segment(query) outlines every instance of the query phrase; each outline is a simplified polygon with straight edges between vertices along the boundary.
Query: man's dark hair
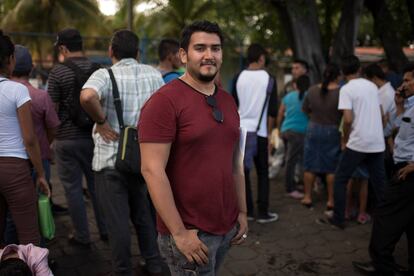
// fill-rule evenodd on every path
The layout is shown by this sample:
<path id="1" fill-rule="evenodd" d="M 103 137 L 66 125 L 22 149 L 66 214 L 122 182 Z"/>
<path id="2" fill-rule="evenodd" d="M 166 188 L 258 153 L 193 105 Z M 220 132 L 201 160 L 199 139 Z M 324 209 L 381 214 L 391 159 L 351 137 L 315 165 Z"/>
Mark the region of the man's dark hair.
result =
<path id="1" fill-rule="evenodd" d="M 139 47 L 139 39 L 137 35 L 131 31 L 127 30 L 120 30 L 115 32 L 112 38 L 111 43 L 111 47 L 114 55 L 117 60 L 120 60 L 126 58 L 137 58 Z"/>
<path id="2" fill-rule="evenodd" d="M 170 54 L 175 54 L 178 52 L 180 45 L 178 41 L 174 39 L 162 39 L 160 43 L 158 49 L 158 53 L 159 59 L 160 61 L 164 61 Z"/>
<path id="3" fill-rule="evenodd" d="M 414 63 L 411 63 L 407 64 L 404 68 L 403 72 L 404 74 L 410 72 L 411 72 L 411 73 L 414 78 Z"/>
<path id="4" fill-rule="evenodd" d="M 378 64 L 374 63 L 369 65 L 364 69 L 364 72 L 365 76 L 369 79 L 376 77 L 382 80 L 385 80 L 386 78 L 385 74 L 381 67 Z"/>
<path id="5" fill-rule="evenodd" d="M 309 65 L 308 62 L 302 59 L 296 59 L 292 62 L 294 63 L 298 63 L 302 65 L 306 70 L 308 73 L 309 69 Z"/>
<path id="6" fill-rule="evenodd" d="M 360 62 L 358 58 L 354 55 L 348 55 L 350 56 L 346 56 L 341 59 L 341 69 L 344 75 L 346 76 L 354 74 L 356 74 L 360 68 Z"/>
<path id="7" fill-rule="evenodd" d="M 10 37 L 3 34 L 2 30 L 0 30 L 0 72 L 4 72 L 9 63 L 9 58 L 14 55 L 14 49 L 15 51 L 14 45 L 11 40 Z"/>
<path id="8" fill-rule="evenodd" d="M 310 83 L 310 79 L 307 75 L 303 75 L 299 77 L 298 78 L 296 81 L 296 85 L 299 91 L 299 100 L 302 100 L 306 91 L 309 89 Z"/>
<path id="9" fill-rule="evenodd" d="M 266 59 L 267 53 L 267 52 L 265 48 L 261 45 L 257 43 L 254 43 L 250 45 L 247 50 L 247 60 L 248 64 L 259 61 L 260 56 L 264 55 Z"/>
<path id="10" fill-rule="evenodd" d="M 11 258 L 4 260 L 0 261 L 0 276 L 17 276 L 15 275 L 22 276 L 31 276 L 33 275 L 28 265 L 22 260 L 18 258 Z"/>
<path id="11" fill-rule="evenodd" d="M 187 53 L 191 37 L 193 33 L 198 32 L 204 32 L 213 34 L 217 34 L 219 36 L 221 44 L 223 45 L 223 35 L 221 30 L 218 24 L 204 20 L 202 21 L 196 21 L 189 25 L 184 28 L 181 34 L 181 38 L 180 47 L 184 49 Z"/>
<path id="12" fill-rule="evenodd" d="M 75 52 L 82 51 L 83 47 L 83 45 L 82 41 L 78 42 L 73 42 L 65 44 L 66 48 L 71 52 Z"/>
<path id="13" fill-rule="evenodd" d="M 56 47 L 63 45 L 71 52 L 73 52 L 82 51 L 83 47 L 83 40 L 78 30 L 73 28 L 67 28 L 58 32 L 57 37 L 55 44 Z"/>
<path id="14" fill-rule="evenodd" d="M 12 76 L 20 78 L 21 77 L 25 77 L 30 76 L 30 74 L 32 70 L 26 71 L 15 71 L 17 70 L 13 71 Z"/>

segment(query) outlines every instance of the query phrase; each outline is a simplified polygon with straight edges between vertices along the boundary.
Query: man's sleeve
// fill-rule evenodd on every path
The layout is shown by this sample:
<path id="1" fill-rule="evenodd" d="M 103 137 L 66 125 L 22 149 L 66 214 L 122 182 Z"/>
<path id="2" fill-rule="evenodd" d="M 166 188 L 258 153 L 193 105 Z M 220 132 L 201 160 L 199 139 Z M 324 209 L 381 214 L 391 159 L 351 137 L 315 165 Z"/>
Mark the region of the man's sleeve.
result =
<path id="1" fill-rule="evenodd" d="M 273 85 L 271 95 L 270 93 L 268 112 L 268 116 L 275 118 L 277 117 L 278 113 L 278 108 L 277 89 L 277 83 L 275 78 L 271 76 L 269 77 L 273 79 Z"/>
<path id="2" fill-rule="evenodd" d="M 349 94 L 348 90 L 347 90 L 343 88 L 342 87 L 339 93 L 339 97 L 338 110 L 352 110 L 352 100 L 350 95 Z"/>
<path id="3" fill-rule="evenodd" d="M 44 122 L 47 129 L 58 127 L 60 124 L 60 122 L 57 114 L 54 108 L 53 103 L 49 95 L 45 92 L 43 103 L 44 107 Z"/>
<path id="4" fill-rule="evenodd" d="M 30 244 L 26 246 L 26 258 L 28 266 L 32 268 L 30 269 L 34 272 L 34 276 L 35 275 L 53 276 L 53 274 L 49 267 L 48 262 L 48 253 L 49 253 L 48 249 L 37 247 L 31 244 Z"/>
<path id="5" fill-rule="evenodd" d="M 138 125 L 139 142 L 170 143 L 174 141 L 176 135 L 177 113 L 172 102 L 167 97 L 160 93 L 156 93 L 149 99 L 141 110 Z"/>
<path id="6" fill-rule="evenodd" d="M 54 103 L 59 103 L 60 101 L 61 94 L 60 89 L 60 82 L 58 77 L 57 76 L 57 70 L 59 65 L 56 65 L 51 71 L 49 75 L 48 82 L 47 91 L 50 97 Z"/>
<path id="7" fill-rule="evenodd" d="M 108 71 L 105 69 L 100 69 L 96 71 L 95 71 L 86 82 L 82 88 L 83 89 L 89 88 L 94 90 L 96 91 L 98 95 L 100 100 L 107 97 L 109 90 L 109 85 L 113 86 L 112 85 L 109 75 Z"/>

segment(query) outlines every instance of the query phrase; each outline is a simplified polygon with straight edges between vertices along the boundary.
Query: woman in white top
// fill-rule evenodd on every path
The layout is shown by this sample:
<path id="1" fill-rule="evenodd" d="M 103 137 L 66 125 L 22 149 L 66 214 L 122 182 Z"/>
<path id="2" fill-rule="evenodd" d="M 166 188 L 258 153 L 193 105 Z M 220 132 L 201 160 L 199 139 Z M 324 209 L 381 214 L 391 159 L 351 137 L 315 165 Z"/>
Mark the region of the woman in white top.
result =
<path id="1" fill-rule="evenodd" d="M 37 173 L 36 185 L 44 193 L 50 196 L 50 191 L 45 179 L 40 154 L 39 144 L 35 135 L 31 115 L 31 109 L 29 92 L 25 86 L 7 79 L 13 70 L 15 65 L 14 46 L 9 37 L 4 35 L 0 30 L 0 246 L 2 248 L 5 225 L 5 219 L 6 211 L 9 210 L 16 225 L 19 241 L 22 245 L 30 243 L 39 244 L 39 237 L 37 213 L 37 201 L 36 188 L 31 177 L 31 171 L 29 159 Z"/>

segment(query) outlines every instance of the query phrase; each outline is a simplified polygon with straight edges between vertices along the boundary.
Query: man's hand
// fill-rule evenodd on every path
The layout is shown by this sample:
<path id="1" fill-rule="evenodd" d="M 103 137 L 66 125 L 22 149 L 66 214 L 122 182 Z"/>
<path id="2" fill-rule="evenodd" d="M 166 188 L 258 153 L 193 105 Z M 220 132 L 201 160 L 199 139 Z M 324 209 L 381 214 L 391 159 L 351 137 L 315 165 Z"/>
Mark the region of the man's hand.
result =
<path id="1" fill-rule="evenodd" d="M 398 178 L 401 180 L 405 180 L 405 179 L 407 176 L 409 174 L 413 172 L 414 172 L 414 163 L 410 163 L 398 171 Z"/>
<path id="2" fill-rule="evenodd" d="M 36 184 L 37 186 L 43 194 L 47 195 L 50 199 L 51 193 L 51 192 L 48 184 L 45 178 L 42 176 L 43 177 L 38 177 L 36 180 Z"/>
<path id="3" fill-rule="evenodd" d="M 189 262 L 195 262 L 199 265 L 204 265 L 208 263 L 208 247 L 197 237 L 198 230 L 189 230 L 185 229 L 177 234 L 173 235 L 174 240 L 177 247 L 182 254 L 186 257 Z"/>
<path id="4" fill-rule="evenodd" d="M 102 125 L 96 124 L 95 131 L 98 132 L 105 142 L 108 143 L 111 141 L 115 141 L 119 139 L 119 134 L 111 128 L 111 127 L 107 121 Z"/>
<path id="5" fill-rule="evenodd" d="M 232 239 L 231 244 L 234 245 L 239 245 L 243 243 L 247 237 L 248 231 L 248 227 L 247 216 L 245 212 L 239 212 L 238 219 L 239 226 L 239 230 L 236 236 Z"/>

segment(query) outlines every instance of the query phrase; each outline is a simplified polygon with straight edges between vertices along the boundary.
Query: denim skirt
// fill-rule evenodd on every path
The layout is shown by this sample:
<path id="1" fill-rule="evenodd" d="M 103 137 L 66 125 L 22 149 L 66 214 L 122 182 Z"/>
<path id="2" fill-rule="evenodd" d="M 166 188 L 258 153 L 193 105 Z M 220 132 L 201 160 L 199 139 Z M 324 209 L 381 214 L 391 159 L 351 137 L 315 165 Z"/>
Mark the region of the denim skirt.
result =
<path id="1" fill-rule="evenodd" d="M 307 132 L 305 137 L 304 152 L 304 170 L 309 172 L 318 173 L 334 173 L 336 169 L 339 160 L 341 149 L 340 150 L 341 135 L 336 125 L 323 125 L 310 122 L 308 125 Z"/>

